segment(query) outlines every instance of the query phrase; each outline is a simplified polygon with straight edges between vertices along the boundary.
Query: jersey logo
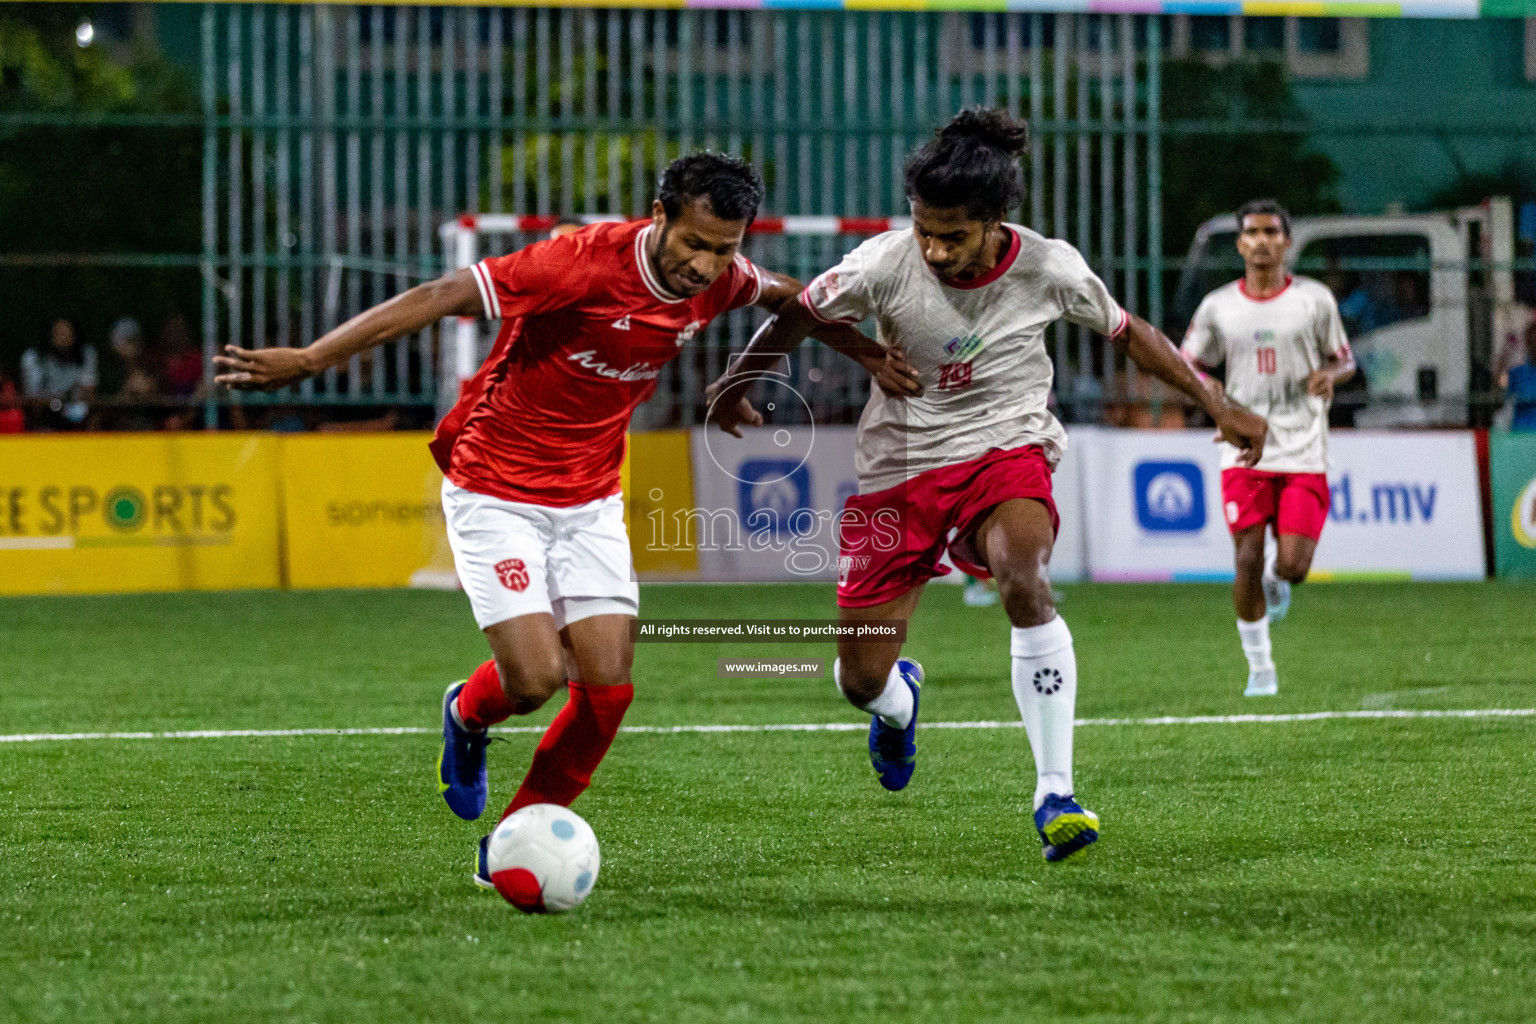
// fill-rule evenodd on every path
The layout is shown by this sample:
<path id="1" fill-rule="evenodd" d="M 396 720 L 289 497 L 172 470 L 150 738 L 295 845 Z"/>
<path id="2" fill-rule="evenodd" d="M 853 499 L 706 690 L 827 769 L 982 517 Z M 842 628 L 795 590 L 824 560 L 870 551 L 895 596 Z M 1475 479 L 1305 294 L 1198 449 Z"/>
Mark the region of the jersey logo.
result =
<path id="1" fill-rule="evenodd" d="M 676 342 L 677 347 L 680 348 L 693 338 L 704 327 L 703 322 L 695 320 L 690 323 L 677 335 Z"/>
<path id="2" fill-rule="evenodd" d="M 632 329 L 630 315 L 626 315 L 617 320 L 611 325 L 613 329 L 625 331 L 629 331 Z"/>
<path id="3" fill-rule="evenodd" d="M 518 593 L 525 591 L 529 583 L 529 577 L 525 564 L 522 559 L 512 558 L 497 563 L 494 568 L 498 579 L 505 588 Z"/>
<path id="4" fill-rule="evenodd" d="M 973 365 L 970 361 L 961 363 L 949 363 L 940 365 L 940 378 L 938 386 L 938 390 L 956 390 L 968 387 L 972 381 L 972 371 Z"/>
<path id="5" fill-rule="evenodd" d="M 945 353 L 958 360 L 969 360 L 984 346 L 980 334 L 972 334 L 963 338 L 957 336 L 953 338 L 943 346 Z"/>
<path id="6" fill-rule="evenodd" d="M 599 377 L 623 382 L 654 379 L 660 375 L 660 369 L 649 363 L 637 362 L 622 370 L 611 367 L 604 361 L 594 358 L 597 354 L 595 350 L 588 350 L 568 355 L 567 361 L 576 363 Z"/>

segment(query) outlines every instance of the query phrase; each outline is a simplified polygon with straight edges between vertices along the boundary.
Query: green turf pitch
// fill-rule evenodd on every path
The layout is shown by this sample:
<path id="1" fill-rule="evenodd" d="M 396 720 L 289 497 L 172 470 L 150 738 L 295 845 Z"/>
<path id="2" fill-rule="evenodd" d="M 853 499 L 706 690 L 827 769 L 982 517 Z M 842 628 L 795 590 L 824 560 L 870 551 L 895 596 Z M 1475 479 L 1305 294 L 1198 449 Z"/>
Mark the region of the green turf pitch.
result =
<path id="1" fill-rule="evenodd" d="M 937 1021 L 1532 1021 L 1536 1012 L 1536 718 L 1336 720 L 1289 724 L 1087 726 L 1077 732 L 1078 793 L 1104 820 L 1104 839 L 1079 859 L 1048 867 L 1027 819 L 1033 771 L 1022 730 L 925 730 L 914 784 L 900 795 L 877 788 L 858 732 L 622 735 L 578 808 L 603 841 L 602 877 L 588 905 L 565 917 L 525 918 L 467 880 L 479 826 L 452 818 L 432 785 L 437 743 L 431 735 L 0 743 L 0 1021 Z M 0 733 L 436 725 L 441 688 L 482 659 L 482 643 L 460 594 L 361 592 L 0 601 Z M 1225 587 L 1067 587 L 1061 608 L 1078 641 L 1081 718 L 1367 709 L 1536 707 L 1536 589 L 1496 585 L 1328 585 L 1300 589 L 1290 619 L 1274 630 L 1282 696 L 1250 701 Z M 830 654 L 828 647 L 642 645 L 630 725 L 858 721 L 828 682 L 715 680 L 717 654 Z M 1014 719 L 1003 613 L 962 607 L 958 588 L 933 587 L 912 626 L 910 650 L 926 664 L 925 720 Z M 830 617 L 830 587 L 647 587 L 644 612 L 653 617 Z M 517 734 L 491 748 L 493 815 L 518 781 L 537 737 Z"/>

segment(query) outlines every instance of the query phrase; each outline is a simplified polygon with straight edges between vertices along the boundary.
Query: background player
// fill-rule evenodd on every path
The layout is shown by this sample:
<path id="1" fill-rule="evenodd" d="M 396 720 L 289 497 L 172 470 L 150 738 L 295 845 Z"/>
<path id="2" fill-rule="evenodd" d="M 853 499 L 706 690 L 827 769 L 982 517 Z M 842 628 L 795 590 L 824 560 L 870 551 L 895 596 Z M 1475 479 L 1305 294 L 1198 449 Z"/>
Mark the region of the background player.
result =
<path id="1" fill-rule="evenodd" d="M 271 389 L 291 385 L 381 343 L 417 332 L 448 316 L 478 316 L 503 321 L 493 351 L 440 426 L 430 447 L 445 475 L 441 497 L 458 574 L 493 656 L 445 693 L 439 787 L 453 812 L 465 819 L 479 818 L 487 801 L 487 727 L 538 708 L 563 685 L 570 695 L 538 745 L 529 771 L 505 813 L 540 801 L 568 805 L 586 788 L 632 699 L 630 625 L 639 604 L 620 494 L 620 470 L 631 413 L 653 393 L 661 368 L 716 316 L 749 303 L 772 309 L 795 302 L 800 282 L 758 269 L 738 253 L 762 197 L 762 183 L 747 163 L 707 152 L 679 159 L 665 170 L 649 222 L 592 225 L 408 290 L 346 322 L 304 349 L 224 350 L 217 381 L 230 387 Z M 819 337 L 879 373 L 887 362 L 883 350 L 851 328 L 837 327 Z M 488 885 L 483 839 L 476 880 Z"/>
<path id="2" fill-rule="evenodd" d="M 1245 696 L 1274 695 L 1278 688 L 1268 624 L 1284 617 L 1290 604 L 1290 585 L 1306 578 L 1330 503 L 1326 477 L 1327 411 L 1336 385 L 1353 375 L 1355 366 L 1333 294 L 1319 281 L 1287 274 L 1284 259 L 1291 242 L 1289 214 L 1273 200 L 1256 200 L 1239 209 L 1237 247 L 1245 263 L 1245 276 L 1208 294 L 1196 310 L 1182 347 L 1185 356 L 1204 370 L 1226 363 L 1226 393 L 1232 400 L 1268 418 L 1270 436 L 1258 464 L 1243 465 L 1237 448 L 1222 446 L 1222 500 L 1235 548 L 1234 600 L 1239 635 L 1250 668 Z M 1271 527 L 1276 537 L 1276 557 L 1266 566 L 1265 537 Z"/>
<path id="3" fill-rule="evenodd" d="M 1067 446 L 1065 431 L 1046 407 L 1054 373 L 1042 336 L 1059 317 L 1107 335 L 1138 365 L 1203 405 L 1228 438 L 1256 459 L 1264 442 L 1264 420 L 1226 403 L 1218 391 L 1207 389 L 1162 333 L 1120 308 L 1074 247 L 1002 220 L 1023 198 L 1020 163 L 1028 128 L 999 109 L 962 111 L 906 163 L 905 184 L 915 226 L 869 239 L 815 280 L 719 381 L 712 418 L 729 432 L 761 421 L 744 396 L 749 384 L 732 378 L 759 372 L 820 325 L 876 319 L 879 344 L 902 353 L 920 379 L 899 399 L 874 388 L 858 425 L 855 460 L 860 492 L 848 500 L 841 518 L 838 599 L 842 620 L 909 619 L 946 546 L 956 566 L 973 575 L 995 577 L 1011 628 L 1012 686 L 1036 761 L 1035 820 L 1047 860 L 1060 860 L 1097 839 L 1098 817 L 1077 804 L 1071 777 L 1076 668 L 1070 631 L 1054 609 L 1047 569 L 1058 523 L 1049 475 Z M 903 789 L 912 775 L 921 668 L 900 654 L 900 643 L 840 643 L 836 679 L 847 700 L 872 715 L 869 745 L 872 764 L 886 789 Z M 901 537 L 894 549 L 882 550 L 875 516 L 898 518 Z"/>

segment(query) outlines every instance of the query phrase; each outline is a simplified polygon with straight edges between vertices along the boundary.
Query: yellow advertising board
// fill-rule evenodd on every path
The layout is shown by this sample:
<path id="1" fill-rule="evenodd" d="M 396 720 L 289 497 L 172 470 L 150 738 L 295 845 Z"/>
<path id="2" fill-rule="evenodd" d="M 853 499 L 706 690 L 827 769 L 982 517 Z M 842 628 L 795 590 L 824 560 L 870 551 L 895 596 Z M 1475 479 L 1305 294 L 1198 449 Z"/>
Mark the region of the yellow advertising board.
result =
<path id="1" fill-rule="evenodd" d="M 457 587 L 440 501 L 441 475 L 427 450 L 427 433 L 273 435 L 221 432 L 216 434 L 32 435 L 0 438 L 0 595 L 269 588 Z M 633 435 L 622 474 L 636 571 L 646 577 L 685 577 L 697 571 L 696 552 L 648 544 L 654 518 L 665 521 L 693 500 L 687 431 L 662 431 Z"/>
<path id="2" fill-rule="evenodd" d="M 295 588 L 454 586 L 456 578 L 446 536 L 440 496 L 442 476 L 428 450 L 429 433 L 287 435 L 282 441 L 281 480 L 286 537 L 288 584 Z"/>
<path id="3" fill-rule="evenodd" d="M 427 449 L 428 434 L 394 433 L 362 435 L 295 435 L 283 439 L 281 470 L 289 586 L 297 588 L 433 586 L 457 586 L 452 556 L 447 543 L 440 501 L 441 475 Z M 646 575 L 678 576 L 696 572 L 696 554 L 691 550 L 651 550 L 646 541 L 650 519 L 660 508 L 666 516 L 691 502 L 691 471 L 687 431 L 659 431 L 632 435 L 621 474 L 636 571 Z M 666 494 L 661 504 L 649 495 Z"/>
<path id="4" fill-rule="evenodd" d="M 271 436 L 247 433 L 13 436 L 0 439 L 0 594 L 95 593 L 266 588 L 280 585 L 276 442 Z"/>
<path id="5" fill-rule="evenodd" d="M 686 430 L 663 430 L 629 435 L 623 484 L 626 503 L 626 519 L 636 572 L 643 577 L 685 577 L 698 572 L 697 553 L 693 548 L 669 547 L 660 539 L 665 537 L 663 524 L 675 522 L 674 513 L 691 511 L 693 504 L 693 487 L 689 435 Z"/>

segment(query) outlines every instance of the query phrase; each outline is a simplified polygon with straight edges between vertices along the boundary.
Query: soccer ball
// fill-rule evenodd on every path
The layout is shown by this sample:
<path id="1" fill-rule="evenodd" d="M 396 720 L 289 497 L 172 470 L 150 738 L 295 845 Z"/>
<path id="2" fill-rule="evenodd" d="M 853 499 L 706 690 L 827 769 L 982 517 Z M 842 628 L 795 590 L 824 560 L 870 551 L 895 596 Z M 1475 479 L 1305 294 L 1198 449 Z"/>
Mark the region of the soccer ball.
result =
<path id="1" fill-rule="evenodd" d="M 504 819 L 489 838 L 487 860 L 490 877 L 500 895 L 524 913 L 561 913 L 579 906 L 593 889 L 600 866 L 599 844 L 592 829 L 581 817 L 565 807 L 548 803 L 526 806 Z"/>

